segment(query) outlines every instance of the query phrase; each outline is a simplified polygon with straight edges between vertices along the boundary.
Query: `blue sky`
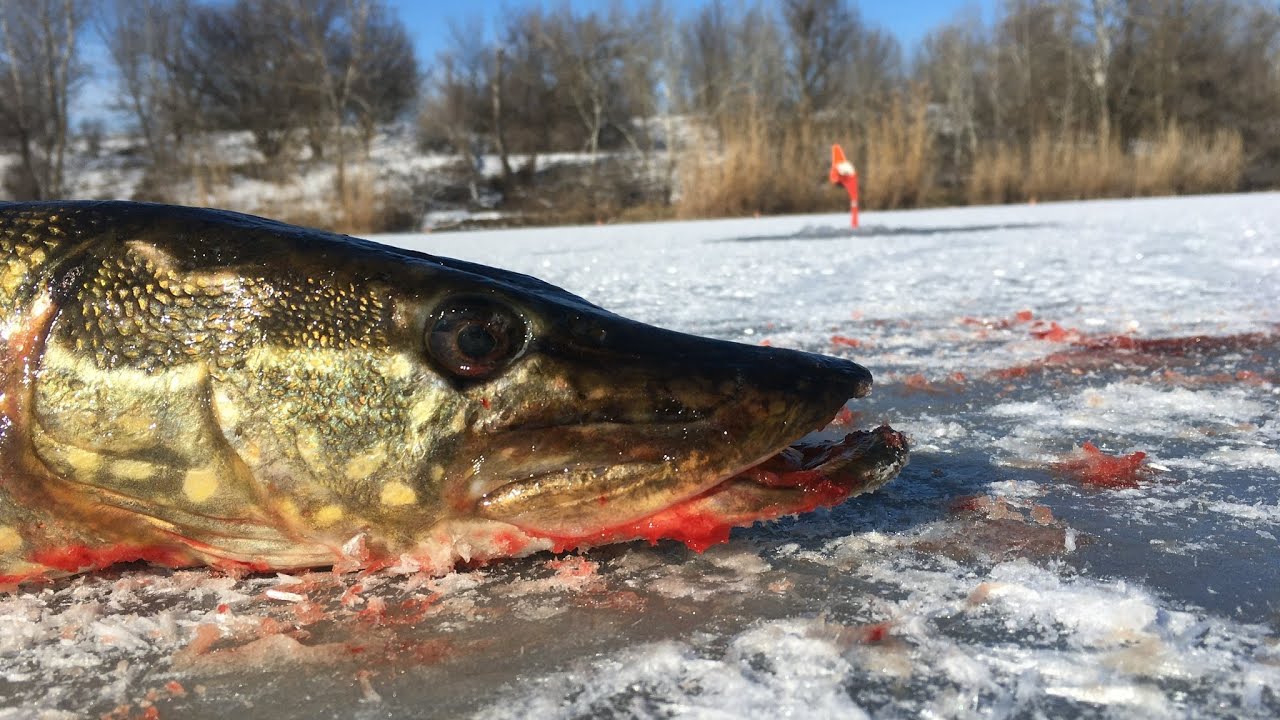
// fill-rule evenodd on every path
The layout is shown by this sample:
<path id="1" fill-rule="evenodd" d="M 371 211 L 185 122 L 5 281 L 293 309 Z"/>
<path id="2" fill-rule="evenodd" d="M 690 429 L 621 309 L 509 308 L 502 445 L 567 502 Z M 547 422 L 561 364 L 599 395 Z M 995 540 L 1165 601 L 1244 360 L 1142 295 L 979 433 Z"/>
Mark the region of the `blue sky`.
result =
<path id="1" fill-rule="evenodd" d="M 417 43 L 419 57 L 428 63 L 448 41 L 451 24 L 467 27 L 478 21 L 489 31 L 504 12 L 529 6 L 558 7 L 566 0 L 461 0 L 453 3 L 436 0 L 387 0 L 388 4 L 396 9 Z M 868 0 L 854 3 L 866 22 L 895 34 L 909 56 L 916 44 L 929 30 L 964 13 L 981 12 L 985 21 L 990 19 L 996 0 Z M 706 0 L 667 0 L 668 7 L 682 16 L 695 12 Z M 568 0 L 572 6 L 580 9 L 607 8 L 607 0 Z M 633 0 L 622 0 L 626 6 L 639 4 Z M 737 0 L 728 0 L 726 5 L 733 8 Z"/>

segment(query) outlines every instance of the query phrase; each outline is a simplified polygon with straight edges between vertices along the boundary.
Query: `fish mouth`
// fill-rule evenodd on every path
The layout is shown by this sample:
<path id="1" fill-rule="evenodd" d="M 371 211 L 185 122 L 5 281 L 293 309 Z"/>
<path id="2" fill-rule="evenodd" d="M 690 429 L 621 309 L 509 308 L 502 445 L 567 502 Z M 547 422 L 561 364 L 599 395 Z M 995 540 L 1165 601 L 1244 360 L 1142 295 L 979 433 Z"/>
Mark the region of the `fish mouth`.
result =
<path id="1" fill-rule="evenodd" d="M 884 424 L 874 429 L 838 434 L 823 429 L 777 446 L 754 461 L 708 474 L 695 459 L 682 463 L 676 458 L 656 459 L 648 456 L 646 446 L 661 447 L 661 438 L 628 453 L 628 459 L 611 464 L 589 459 L 576 466 L 532 469 L 523 477 L 497 486 L 477 498 L 476 514 L 514 525 L 530 537 L 547 539 L 555 552 L 635 540 L 674 539 L 697 551 L 728 540 L 731 529 L 836 505 L 853 496 L 874 491 L 896 476 L 908 461 L 909 442 L 905 435 Z M 556 505 L 550 511 L 510 512 L 526 498 L 556 497 Z M 593 488 L 589 493 L 569 492 L 568 488 Z"/>
<path id="2" fill-rule="evenodd" d="M 728 540 L 731 529 L 836 505 L 855 495 L 875 491 L 897 475 L 907 462 L 909 445 L 906 436 L 885 424 L 869 431 L 855 431 L 837 439 L 808 436 L 781 449 L 764 460 L 730 476 L 700 494 L 646 518 L 594 534 L 577 542 L 577 546 L 600 544 L 628 539 L 644 539 L 655 545 L 658 539 L 674 539 L 697 551 Z"/>

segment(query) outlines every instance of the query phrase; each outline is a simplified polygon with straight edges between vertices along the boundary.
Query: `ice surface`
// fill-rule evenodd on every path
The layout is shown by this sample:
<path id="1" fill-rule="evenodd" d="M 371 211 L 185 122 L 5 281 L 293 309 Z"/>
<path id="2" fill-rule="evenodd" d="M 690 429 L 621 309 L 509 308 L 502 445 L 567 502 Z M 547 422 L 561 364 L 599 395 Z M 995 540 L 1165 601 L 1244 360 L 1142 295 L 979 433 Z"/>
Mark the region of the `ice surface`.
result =
<path id="1" fill-rule="evenodd" d="M 849 407 L 863 426 L 886 420 L 913 437 L 914 461 L 890 486 L 837 508 L 744 531 L 700 556 L 672 544 L 615 546 L 561 559 L 543 555 L 444 576 L 303 574 L 241 579 L 133 567 L 0 596 L 0 719 L 97 715 L 211 718 L 551 717 L 1275 717 L 1280 714 L 1280 304 L 1280 196 L 1272 194 L 863 214 L 864 229 L 852 235 L 842 215 L 384 237 L 383 241 L 530 273 L 635 319 L 700 334 L 851 356 L 874 371 L 877 390 Z M 1060 469 L 1088 441 L 1110 456 L 1146 452 L 1147 469 L 1135 487 L 1107 490 Z"/>

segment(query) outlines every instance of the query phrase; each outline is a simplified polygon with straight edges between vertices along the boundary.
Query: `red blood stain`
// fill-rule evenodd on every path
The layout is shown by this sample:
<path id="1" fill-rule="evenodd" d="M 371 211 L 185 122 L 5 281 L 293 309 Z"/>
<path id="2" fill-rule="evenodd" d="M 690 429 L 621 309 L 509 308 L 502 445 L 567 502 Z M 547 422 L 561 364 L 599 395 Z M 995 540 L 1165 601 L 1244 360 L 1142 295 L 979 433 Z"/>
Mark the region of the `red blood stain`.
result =
<path id="1" fill-rule="evenodd" d="M 294 615 L 299 626 L 306 626 L 314 624 L 326 619 L 327 616 L 323 606 L 318 603 L 307 600 L 291 604 L 291 608 Z"/>
<path id="2" fill-rule="evenodd" d="M 1121 350 L 1136 353 L 1176 356 L 1223 351 L 1238 351 L 1246 348 L 1260 346 L 1275 340 L 1276 335 L 1265 333 L 1244 333 L 1235 335 L 1219 336 L 1209 336 L 1201 335 L 1181 337 L 1157 338 L 1137 338 L 1126 335 L 1106 335 L 1080 339 L 1079 344 L 1092 350 Z"/>
<path id="3" fill-rule="evenodd" d="M 1075 343 L 1084 339 L 1084 335 L 1077 330 L 1072 328 L 1064 328 L 1055 322 L 1051 322 L 1048 328 L 1032 330 L 1030 334 L 1035 338 L 1052 342 L 1068 342 Z"/>
<path id="4" fill-rule="evenodd" d="M 983 511 L 987 506 L 989 499 L 984 495 L 976 495 L 957 498 L 950 503 L 948 507 L 948 512 L 952 514 L 958 514 Z"/>
<path id="5" fill-rule="evenodd" d="M 530 544 L 530 539 L 526 535 L 513 531 L 498 531 L 492 535 L 492 542 L 497 551 L 500 556 L 514 556 L 523 554 Z"/>
<path id="6" fill-rule="evenodd" d="M 829 425 L 838 427 L 861 425 L 862 414 L 851 410 L 846 406 L 842 406 Z"/>
<path id="7" fill-rule="evenodd" d="M 879 623 L 860 627 L 860 637 L 858 638 L 861 643 L 870 645 L 881 644 L 890 638 L 891 623 L 885 622 Z"/>
<path id="8" fill-rule="evenodd" d="M 1197 359 L 1211 354 L 1232 352 L 1255 353 L 1253 360 L 1261 362 L 1266 359 L 1255 354 L 1280 342 L 1280 333 L 1246 333 L 1222 336 L 1195 336 L 1160 338 L 1138 338 L 1126 335 L 1084 336 L 1073 330 L 1063 329 L 1055 323 L 1041 333 L 1045 339 L 1068 343 L 1073 347 L 1028 364 L 993 371 L 991 375 L 998 379 L 1015 379 L 1052 369 L 1060 369 L 1077 375 L 1092 371 L 1109 369 L 1117 366 L 1148 369 L 1165 368 L 1170 365 L 1193 365 Z M 1261 385 L 1277 383 L 1277 376 L 1262 375 L 1248 370 L 1197 376 L 1191 376 L 1165 369 L 1164 378 L 1168 382 L 1187 385 L 1222 384 L 1233 382 Z"/>
<path id="9" fill-rule="evenodd" d="M 1061 461 L 1052 465 L 1056 471 L 1073 478 L 1084 485 L 1109 489 L 1137 488 L 1140 480 L 1151 474 L 1151 469 L 1145 465 L 1146 452 L 1136 452 L 1122 456 L 1113 456 L 1105 454 L 1090 442 L 1086 441 L 1080 449 L 1069 454 Z"/>
<path id="10" fill-rule="evenodd" d="M 636 539 L 644 539 L 654 546 L 661 539 L 669 539 L 681 542 L 694 551 L 701 552 L 713 545 L 727 542 L 734 523 L 727 523 L 717 515 L 704 513 L 680 505 L 660 512 L 644 520 L 598 531 L 577 537 L 547 536 L 552 540 L 554 552 L 564 552 L 581 546 L 588 547 Z"/>
<path id="11" fill-rule="evenodd" d="M 184 567 L 192 564 L 191 558 L 182 551 L 166 547 L 119 545 L 92 548 L 84 545 L 71 545 L 61 547 L 38 550 L 30 555 L 31 562 L 62 571 L 73 573 L 102 569 L 118 563 L 142 561 L 168 567 Z"/>
<path id="12" fill-rule="evenodd" d="M 188 645 L 180 652 L 185 655 L 194 657 L 207 653 L 216 642 L 221 639 L 222 633 L 216 625 L 204 623 L 196 626 L 194 636 Z"/>
<path id="13" fill-rule="evenodd" d="M 1030 374 L 1030 368 L 1027 366 L 1017 366 L 998 370 L 992 372 L 993 376 L 1000 379 L 1013 379 L 1025 377 Z"/>
<path id="14" fill-rule="evenodd" d="M 904 391 L 911 392 L 921 392 L 935 394 L 945 392 L 940 388 L 930 381 L 922 373 L 915 373 L 902 378 L 901 382 Z"/>
<path id="15" fill-rule="evenodd" d="M 835 346 L 845 346 L 853 348 L 858 348 L 863 344 L 862 341 L 849 337 L 836 334 L 838 335 L 832 335 L 830 339 L 831 344 Z"/>
<path id="16" fill-rule="evenodd" d="M 387 620 L 387 605 L 385 600 L 377 596 L 372 596 L 367 599 L 365 608 L 357 613 L 358 619 L 375 624 L 384 624 Z"/>
<path id="17" fill-rule="evenodd" d="M 962 391 L 968 380 L 967 376 L 961 372 L 953 372 L 942 381 L 936 381 L 931 380 L 921 373 L 915 373 L 897 378 L 899 392 L 908 394 L 915 393 L 939 394 Z"/>
<path id="18" fill-rule="evenodd" d="M 361 583 L 355 583 L 345 590 L 339 601 L 344 607 L 352 607 L 364 601 L 360 594 L 363 592 L 364 588 Z"/>
<path id="19" fill-rule="evenodd" d="M 546 566 L 555 571 L 558 578 L 564 579 L 589 577 L 595 574 L 599 568 L 599 564 L 588 560 L 580 556 L 571 555 L 547 561 Z"/>
<path id="20" fill-rule="evenodd" d="M 438 594 L 433 594 L 425 598 L 412 598 L 402 601 L 398 607 L 398 612 L 394 619 L 397 624 L 417 624 L 422 620 L 432 611 L 433 607 L 442 597 Z"/>
<path id="21" fill-rule="evenodd" d="M 433 665 L 441 663 L 458 654 L 458 649 L 451 640 L 443 639 L 434 639 L 422 641 L 407 640 L 390 642 L 385 649 L 387 658 L 398 663 L 407 657 L 422 665 Z"/>
<path id="22" fill-rule="evenodd" d="M 491 408 L 491 400 L 487 397 L 481 397 L 480 401 L 482 405 L 486 410 Z"/>
<path id="23" fill-rule="evenodd" d="M 182 697 L 187 694 L 184 686 L 176 681 L 169 681 L 164 686 L 171 696 Z"/>

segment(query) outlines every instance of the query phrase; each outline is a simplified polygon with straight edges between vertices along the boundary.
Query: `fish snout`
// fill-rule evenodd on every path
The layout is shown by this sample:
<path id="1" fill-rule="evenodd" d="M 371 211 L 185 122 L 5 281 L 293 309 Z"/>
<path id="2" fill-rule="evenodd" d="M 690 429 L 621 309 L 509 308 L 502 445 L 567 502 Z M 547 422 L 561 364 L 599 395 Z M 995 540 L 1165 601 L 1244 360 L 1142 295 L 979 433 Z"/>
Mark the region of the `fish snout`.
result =
<path id="1" fill-rule="evenodd" d="M 759 404 L 774 408 L 767 414 L 778 416 L 786 405 L 793 420 L 828 421 L 848 399 L 864 397 L 872 390 L 872 374 L 863 366 L 848 360 L 808 352 L 713 339 L 650 326 L 614 316 L 577 315 L 557 336 L 561 339 L 544 348 L 591 375 L 597 368 L 609 375 L 618 391 L 643 379 L 649 398 L 663 397 L 667 405 L 694 409 L 699 416 L 720 410 L 730 411 L 738 403 Z"/>
<path id="2" fill-rule="evenodd" d="M 753 395 L 757 400 L 756 405 L 766 407 L 765 419 L 788 426 L 802 433 L 824 427 L 849 399 L 863 397 L 870 393 L 873 382 L 872 375 L 865 367 L 848 360 L 794 350 L 765 347 L 752 347 L 737 369 L 740 398 L 749 402 Z"/>

